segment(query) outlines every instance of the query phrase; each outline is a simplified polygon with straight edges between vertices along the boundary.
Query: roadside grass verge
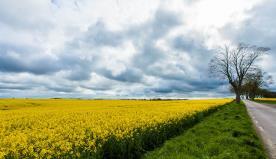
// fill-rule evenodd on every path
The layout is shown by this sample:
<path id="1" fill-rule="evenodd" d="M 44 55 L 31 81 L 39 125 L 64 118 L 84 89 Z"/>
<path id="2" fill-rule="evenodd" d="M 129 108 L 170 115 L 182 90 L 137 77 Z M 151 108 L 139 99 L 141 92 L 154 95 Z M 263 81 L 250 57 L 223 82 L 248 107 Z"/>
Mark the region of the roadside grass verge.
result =
<path id="1" fill-rule="evenodd" d="M 254 129 L 250 118 L 245 108 L 244 104 L 231 103 L 227 105 L 220 107 L 218 111 L 205 118 L 202 122 L 189 129 L 181 135 L 165 142 L 163 146 L 147 153 L 142 158 L 149 159 L 177 159 L 181 158 L 186 159 L 196 159 L 200 158 L 205 159 L 229 159 L 258 159 L 267 158 L 267 157 L 262 144 L 257 135 Z"/>

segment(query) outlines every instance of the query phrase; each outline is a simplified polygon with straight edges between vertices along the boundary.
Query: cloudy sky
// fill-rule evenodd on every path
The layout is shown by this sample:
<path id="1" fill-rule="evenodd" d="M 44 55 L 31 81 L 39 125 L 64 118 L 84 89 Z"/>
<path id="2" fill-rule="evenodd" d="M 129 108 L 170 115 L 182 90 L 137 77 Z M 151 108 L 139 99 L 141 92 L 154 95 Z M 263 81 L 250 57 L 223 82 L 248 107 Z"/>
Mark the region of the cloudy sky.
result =
<path id="1" fill-rule="evenodd" d="M 276 79 L 276 4 L 275 0 L 26 0 L 22 1 L 16 0 L 0 0 L 0 97 L 81 97 L 96 98 L 100 97 L 111 98 L 150 97 L 212 97 L 229 96 L 227 82 L 220 79 L 214 79 L 208 75 L 208 62 L 214 54 L 214 49 L 225 44 L 236 44 L 240 42 L 269 47 L 273 49 L 258 64 Z M 270 86 L 271 90 L 276 90 L 276 84 Z"/>

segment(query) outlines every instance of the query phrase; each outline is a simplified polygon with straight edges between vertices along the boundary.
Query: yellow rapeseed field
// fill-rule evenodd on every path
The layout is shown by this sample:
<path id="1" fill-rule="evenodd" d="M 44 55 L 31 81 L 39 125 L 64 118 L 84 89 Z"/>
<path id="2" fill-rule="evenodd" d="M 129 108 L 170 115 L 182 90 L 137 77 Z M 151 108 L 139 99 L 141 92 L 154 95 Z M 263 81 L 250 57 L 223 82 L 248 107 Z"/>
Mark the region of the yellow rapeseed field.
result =
<path id="1" fill-rule="evenodd" d="M 88 100 L 66 99 L 0 99 L 0 158 L 69 158 L 89 157 L 100 158 L 109 158 L 116 157 L 116 153 L 127 155 L 130 157 L 135 151 L 140 152 L 146 147 L 150 147 L 154 141 L 157 145 L 159 140 L 165 140 L 167 136 L 175 133 L 180 129 L 181 123 L 201 112 L 206 111 L 232 101 L 232 99 L 189 100 L 157 101 L 129 100 Z"/>
<path id="2" fill-rule="evenodd" d="M 254 100 L 267 101 L 276 101 L 276 98 L 257 98 Z"/>

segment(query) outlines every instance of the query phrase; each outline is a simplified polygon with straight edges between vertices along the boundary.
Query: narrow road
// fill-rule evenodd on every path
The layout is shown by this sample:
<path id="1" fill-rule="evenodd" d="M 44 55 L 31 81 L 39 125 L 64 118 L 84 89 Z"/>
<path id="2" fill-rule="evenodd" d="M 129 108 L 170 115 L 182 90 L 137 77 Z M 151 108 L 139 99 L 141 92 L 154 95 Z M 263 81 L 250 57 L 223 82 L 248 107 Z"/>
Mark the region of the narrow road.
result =
<path id="1" fill-rule="evenodd" d="M 276 159 L 276 106 L 274 106 L 266 104 L 262 104 L 254 102 L 247 100 L 242 101 L 244 102 L 251 117 L 255 125 L 258 132 L 262 138 L 266 148 L 268 151 L 271 159 Z"/>

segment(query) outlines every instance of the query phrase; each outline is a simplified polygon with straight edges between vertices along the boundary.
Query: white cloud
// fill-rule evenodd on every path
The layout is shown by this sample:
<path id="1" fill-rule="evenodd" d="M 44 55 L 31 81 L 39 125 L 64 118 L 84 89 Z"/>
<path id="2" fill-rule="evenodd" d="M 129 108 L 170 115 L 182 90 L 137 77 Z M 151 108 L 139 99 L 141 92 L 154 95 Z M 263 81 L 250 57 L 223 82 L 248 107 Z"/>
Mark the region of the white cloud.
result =
<path id="1" fill-rule="evenodd" d="M 184 1 L 180 0 L 100 0 L 95 1 L 85 0 L 28 0 L 21 2 L 12 0 L 0 2 L 0 71 L 1 75 L 0 88 L 3 92 L 2 96 L 29 96 L 39 93 L 43 96 L 91 96 L 95 97 L 132 96 L 160 96 L 164 94 L 171 96 L 212 95 L 216 96 L 220 93 L 209 94 L 210 90 L 221 92 L 224 84 L 209 78 L 206 67 L 212 54 L 213 48 L 226 42 L 238 42 L 221 31 L 230 26 L 238 30 L 243 28 L 244 22 L 250 21 L 255 22 L 251 12 L 255 7 L 267 2 L 263 0 L 235 0 L 231 1 L 223 0 L 188 0 Z M 263 64 L 266 68 L 270 66 Z"/>

